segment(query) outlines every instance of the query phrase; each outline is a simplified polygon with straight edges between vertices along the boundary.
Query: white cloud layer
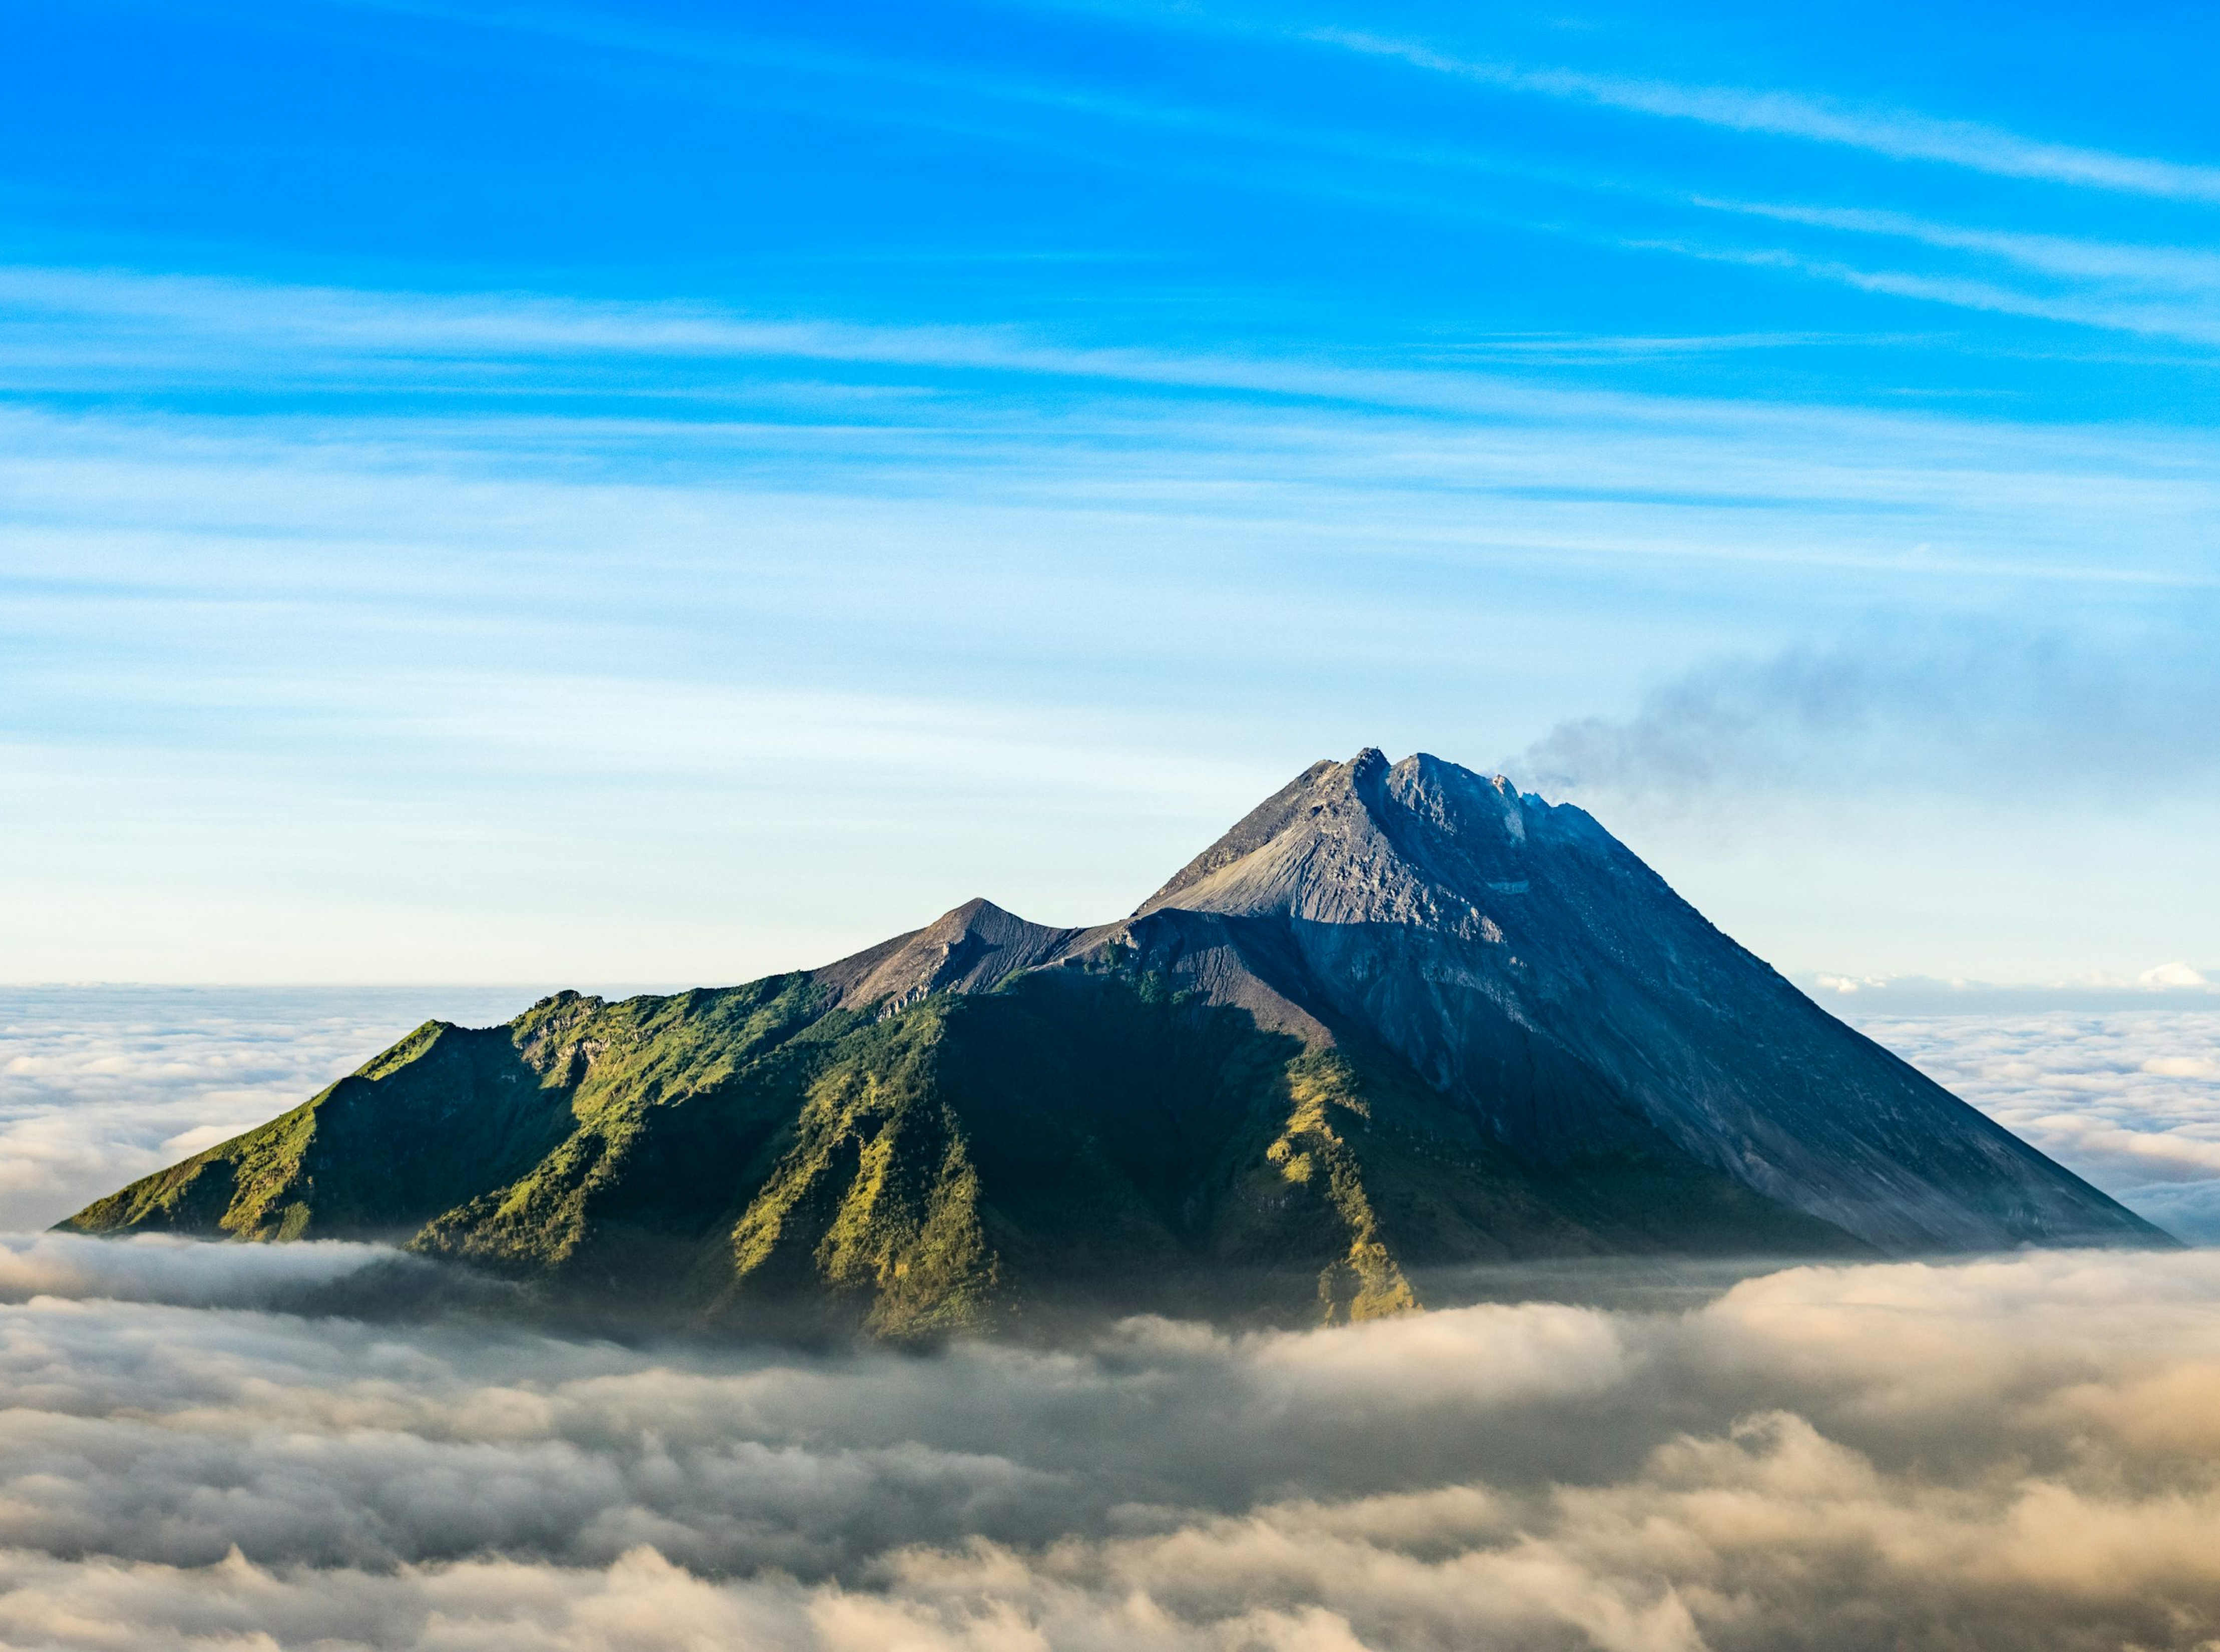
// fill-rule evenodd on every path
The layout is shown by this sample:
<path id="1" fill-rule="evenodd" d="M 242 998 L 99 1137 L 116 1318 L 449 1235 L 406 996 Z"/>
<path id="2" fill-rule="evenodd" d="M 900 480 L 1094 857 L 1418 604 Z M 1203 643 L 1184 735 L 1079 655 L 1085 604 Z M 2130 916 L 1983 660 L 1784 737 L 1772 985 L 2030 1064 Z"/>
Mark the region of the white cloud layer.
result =
<path id="1" fill-rule="evenodd" d="M 0 1307 L 0 1643 L 27 1648 L 826 1649 L 1565 1648 L 1656 1652 L 1769 1648 L 2198 1648 L 2220 1603 L 2220 1429 L 2209 1400 L 2220 1370 L 2220 1255 L 2034 1255 L 1958 1267 L 1799 1268 L 1749 1279 L 1693 1310 L 1500 1303 L 1354 1330 L 1243 1336 L 1140 1320 L 1057 1348 L 959 1346 L 931 1356 L 615 1346 L 450 1326 L 402 1329 L 274 1312 L 48 1296 Z"/>
<path id="2" fill-rule="evenodd" d="M 371 1267 L 397 1268 L 415 1275 L 427 1267 L 377 1245 L 326 1241 L 275 1246 L 210 1245 L 164 1235 L 141 1235 L 115 1242 L 47 1232 L 0 1236 L 0 1303 L 21 1303 L 47 1297 L 94 1300 L 156 1302 L 186 1306 L 266 1306 L 290 1293 L 329 1286 Z"/>
<path id="3" fill-rule="evenodd" d="M 1906 1016 L 1880 1010 L 1864 1014 L 1838 1001 L 1835 1009 L 1963 1098 L 2179 1237 L 2199 1244 L 2220 1243 L 2220 1009 L 2204 1007 Z"/>
<path id="4" fill-rule="evenodd" d="M 278 1115 L 433 1016 L 478 1024 L 508 1019 L 537 995 L 532 988 L 349 988 L 319 991 L 0 988 L 0 1230 L 47 1225 L 117 1187 Z"/>

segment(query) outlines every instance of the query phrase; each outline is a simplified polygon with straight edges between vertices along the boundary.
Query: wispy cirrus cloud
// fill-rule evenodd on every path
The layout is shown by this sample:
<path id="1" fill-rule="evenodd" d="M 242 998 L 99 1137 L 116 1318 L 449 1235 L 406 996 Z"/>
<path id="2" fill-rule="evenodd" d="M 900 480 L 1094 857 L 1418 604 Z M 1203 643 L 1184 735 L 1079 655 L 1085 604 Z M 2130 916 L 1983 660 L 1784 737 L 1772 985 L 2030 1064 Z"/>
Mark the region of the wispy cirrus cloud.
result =
<path id="1" fill-rule="evenodd" d="M 1072 345 L 1019 326 L 892 325 L 745 315 L 727 308 L 671 302 L 594 302 L 524 292 L 451 294 L 283 285 L 209 277 L 17 266 L 1 270 L 0 363 L 34 382 L 41 371 L 66 371 L 77 383 L 131 370 L 153 373 L 203 366 L 236 381 L 245 363 L 234 352 L 244 344 L 271 370 L 289 377 L 343 367 L 371 386 L 382 363 L 415 375 L 435 364 L 603 358 L 805 362 L 1013 376 L 1482 415 L 1596 404 L 1597 397 L 1565 397 L 1479 374 L 1229 352 Z"/>
<path id="2" fill-rule="evenodd" d="M 2035 139 L 1984 123 L 1936 117 L 1909 110 L 1861 109 L 1794 93 L 1721 86 L 1699 86 L 1557 68 L 1536 68 L 1456 56 L 1419 42 L 1338 28 L 1306 31 L 1305 39 L 1487 85 L 1729 129 L 1836 145 L 1897 159 L 1926 161 L 1997 176 L 2198 203 L 2220 202 L 2220 167 L 2136 156 Z"/>
<path id="3" fill-rule="evenodd" d="M 1992 460 L 2073 467 L 2083 495 L 2104 470 L 2192 482 L 2209 465 L 2202 433 L 2122 433 L 1806 403 L 1569 388 L 1475 365 L 1456 348 L 1429 352 L 1420 365 L 1361 351 L 1229 351 L 1096 346 L 1044 327 L 885 325 L 805 315 L 757 315 L 728 306 L 680 301 L 583 300 L 526 291 L 418 291 L 325 287 L 153 273 L 0 265 L 0 367 L 20 388 L 116 392 L 136 402 L 218 380 L 242 396 L 258 387 L 379 394 L 378 414 L 398 409 L 459 452 L 502 440 L 503 408 L 518 407 L 614 452 L 652 425 L 677 441 L 689 430 L 764 444 L 808 425 L 850 439 L 867 429 L 964 428 L 976 451 L 1006 457 L 994 441 L 1067 442 L 1092 425 L 1126 448 L 1158 429 L 1166 446 L 1303 452 L 1306 468 L 1330 446 L 1361 455 L 1379 430 L 1412 476 L 1469 434 L 1490 455 L 1606 439 L 1705 443 L 1714 457 L 1701 489 L 1840 499 L 1866 490 L 1850 479 L 1870 454 L 1899 489 L 1912 452 L 1928 454 L 1937 488 L 1962 493 Z M 1679 447 L 1660 465 L 1599 471 L 1592 451 L 1565 470 L 1595 477 L 1600 488 L 1656 495 L 1693 450 Z M 801 415 L 748 425 L 716 417 L 737 390 L 792 402 Z M 1370 417 L 1439 417 L 1422 436 Z M 1515 482 L 1554 488 L 1568 478 L 1536 464 Z M 1659 342 L 1606 338 L 1598 347 L 1615 354 Z M 1034 400 L 1016 403 L 989 395 L 998 381 Z M 1209 398 L 1207 415 L 1182 419 L 1188 398 Z M 702 377 L 703 364 L 720 364 L 745 377 Z M 455 400 L 475 387 L 492 399 L 490 408 Z M 1581 340 L 1558 338 L 1548 351 L 1577 350 Z M 1061 387 L 1070 396 L 1044 406 L 1038 398 Z M 1668 350 L 1716 342 L 1664 340 Z"/>
<path id="4" fill-rule="evenodd" d="M 1880 240 L 1902 240 L 1970 257 L 1965 265 L 1920 270 L 1874 268 L 1809 247 L 1737 246 L 1690 240 L 1632 243 L 1705 260 L 1789 271 L 1864 290 L 1970 309 L 2048 320 L 2105 330 L 2173 338 L 2206 347 L 2220 342 L 2220 257 L 2190 247 L 2126 242 L 1954 224 L 1894 211 L 1699 196 L 1693 204 L 1739 217 Z"/>
<path id="5" fill-rule="evenodd" d="M 1741 246 L 1687 240 L 1628 240 L 1627 245 L 1712 262 L 1793 272 L 1864 291 L 1990 314 L 2061 322 L 2106 331 L 2175 339 L 2203 346 L 2220 343 L 2220 308 L 2153 298 L 2146 283 L 2123 291 L 2117 281 L 2092 290 L 2031 290 L 1962 273 L 1876 268 L 1808 251 L 1777 246 Z"/>
<path id="6" fill-rule="evenodd" d="M 1913 240 L 1939 247 L 1989 254 L 2038 273 L 2123 282 L 2206 296 L 2220 293 L 2220 255 L 2195 248 L 2011 231 L 1943 222 L 1904 212 L 1697 196 L 1696 205 L 1782 222 Z"/>
<path id="7" fill-rule="evenodd" d="M 24 842 L 5 974 L 169 979 L 202 976 L 721 978 L 817 960 L 982 892 L 1059 922 L 1119 909 L 1287 770 L 1383 736 L 1476 757 L 1683 664 L 1689 635 L 1653 622 L 1703 580 L 1861 605 L 1905 589 L 2017 602 L 2069 588 L 2099 608 L 2180 604 L 2212 583 L 2213 443 L 2197 430 L 2132 430 L 1541 385 L 1442 350 L 1422 363 L 1350 350 L 1104 349 L 1051 327 L 949 327 L 752 315 L 738 307 L 37 270 L 5 277 L 0 363 L 14 383 L 67 389 L 0 415 L 0 528 L 8 543 L 7 764 Z M 572 912 L 496 909 L 486 892 L 653 841 L 589 940 Z M 255 887 L 273 864 L 296 869 L 253 925 L 209 926 L 214 892 Z M 1792 964 L 1988 970 L 1984 962 L 1812 948 Z M 1614 604 L 1628 616 L 1601 651 L 1587 632 Z M 866 829 L 900 832 L 901 857 L 861 847 Z M 2180 956 L 2170 938 L 2110 963 Z M 1207 645 L 1165 615 L 1211 616 Z M 155 776 L 171 814 L 134 807 Z M 790 869 L 774 897 L 758 869 Z"/>
<path id="8" fill-rule="evenodd" d="M 2220 167 L 2047 140 L 1988 124 L 1899 109 L 1871 108 L 1793 91 L 1673 81 L 1462 56 L 1422 41 L 1338 25 L 1295 30 L 1294 38 L 1506 90 L 1730 129 L 1841 146 L 1894 159 L 1928 161 L 1992 175 L 2192 202 L 2220 202 Z M 439 0 L 321 0 L 322 10 L 393 16 L 496 34 L 535 36 L 610 55 L 655 59 L 678 65 L 772 66 L 930 86 L 970 97 L 1053 106 L 1155 124 L 1185 124 L 1300 146 L 1321 140 L 1317 129 L 1242 122 L 1207 108 L 1105 96 L 1075 78 L 925 70 L 904 60 L 769 44 L 735 31 L 689 27 L 584 6 L 547 11 L 445 3 Z M 1157 26 L 1244 36 L 1261 32 L 1194 8 L 1172 7 L 1143 14 Z"/>

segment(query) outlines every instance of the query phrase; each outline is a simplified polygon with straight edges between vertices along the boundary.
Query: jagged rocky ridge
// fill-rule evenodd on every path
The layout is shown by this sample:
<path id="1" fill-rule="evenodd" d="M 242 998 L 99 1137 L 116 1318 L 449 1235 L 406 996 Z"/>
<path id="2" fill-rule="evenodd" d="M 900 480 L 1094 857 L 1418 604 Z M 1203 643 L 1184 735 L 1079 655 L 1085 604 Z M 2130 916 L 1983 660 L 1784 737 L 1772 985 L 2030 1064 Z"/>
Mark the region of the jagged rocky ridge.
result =
<path id="1" fill-rule="evenodd" d="M 1309 768 L 1175 876 L 1127 920 L 1083 930 L 1048 929 L 978 900 L 851 959 L 736 988 L 611 1002 L 560 994 L 492 1030 L 432 1023 L 283 1118 L 97 1201 L 65 1225 L 94 1233 L 155 1229 L 253 1239 L 380 1236 L 527 1281 L 552 1297 L 745 1319 L 801 1313 L 901 1337 L 978 1326 L 1063 1297 L 1125 1306 L 1232 1306 L 1334 1318 L 1407 1310 L 1428 1268 L 1542 1256 L 1965 1252 L 2028 1244 L 2167 1244 L 2166 1237 L 1826 1013 L 1712 926 L 1588 815 L 1423 754 L 1393 764 L 1370 751 Z"/>

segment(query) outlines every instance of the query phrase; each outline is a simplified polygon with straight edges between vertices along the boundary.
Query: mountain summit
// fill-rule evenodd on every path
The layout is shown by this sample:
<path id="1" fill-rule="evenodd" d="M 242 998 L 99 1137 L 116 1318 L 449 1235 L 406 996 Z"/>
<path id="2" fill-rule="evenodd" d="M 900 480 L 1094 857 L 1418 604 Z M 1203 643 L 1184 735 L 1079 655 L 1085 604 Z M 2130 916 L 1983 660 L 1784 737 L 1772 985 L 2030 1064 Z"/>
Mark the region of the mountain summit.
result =
<path id="1" fill-rule="evenodd" d="M 98 1201 L 65 1225 L 88 1232 L 156 1229 L 257 1239 L 380 1236 L 523 1279 L 550 1293 L 721 1316 L 830 1314 L 897 1337 L 978 1326 L 1061 1295 L 1132 1307 L 1220 1301 L 1335 1319 L 1412 1308 L 1426 1269 L 1508 1258 L 1627 1254 L 1923 1254 L 2039 1244 L 2167 1244 L 2165 1236 L 1825 1012 L 1706 921 L 1587 814 L 1422 753 L 1394 764 L 1370 750 L 1305 770 L 1119 922 L 1077 931 L 1032 925 L 982 899 L 839 963 L 732 988 L 618 1002 L 559 994 L 493 1030 L 432 1023 L 289 1114 Z"/>

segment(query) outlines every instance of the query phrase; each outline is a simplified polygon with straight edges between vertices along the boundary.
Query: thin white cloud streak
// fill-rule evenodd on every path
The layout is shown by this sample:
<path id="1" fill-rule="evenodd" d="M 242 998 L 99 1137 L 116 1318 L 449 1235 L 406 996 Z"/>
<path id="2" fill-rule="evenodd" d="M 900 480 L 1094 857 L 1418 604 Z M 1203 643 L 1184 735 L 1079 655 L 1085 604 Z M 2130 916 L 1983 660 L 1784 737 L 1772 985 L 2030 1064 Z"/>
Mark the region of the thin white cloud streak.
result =
<path id="1" fill-rule="evenodd" d="M 260 1307 L 287 1294 L 332 1285 L 372 1267 L 429 1268 L 380 1246 L 327 1241 L 280 1246 L 209 1245 L 155 1234 L 115 1242 L 52 1233 L 0 1235 L 0 1303 L 22 1303 L 44 1296 L 88 1301 L 149 1302 L 187 1307 Z"/>
<path id="2" fill-rule="evenodd" d="M 2220 340 L 2220 256 L 2179 247 L 2111 242 L 1952 225 L 1894 212 L 1699 197 L 1693 204 L 1738 215 L 1863 235 L 1913 240 L 1931 246 L 1985 256 L 2057 283 L 2042 290 L 2015 289 L 1988 279 L 1955 274 L 1874 270 L 1791 249 L 1712 247 L 1685 241 L 1634 243 L 1715 261 L 1790 270 L 1865 290 L 1968 309 L 2210 345 Z"/>
<path id="3" fill-rule="evenodd" d="M 1738 131 L 1802 139 L 1900 159 L 1928 161 L 1984 173 L 2098 190 L 2204 203 L 2220 202 L 2220 167 L 2134 156 L 2032 139 L 1995 127 L 1905 111 L 1856 109 L 1788 92 L 1695 86 L 1560 69 L 1533 69 L 1459 58 L 1418 43 L 1338 28 L 1306 31 L 1301 38 L 1483 84 Z"/>
<path id="4" fill-rule="evenodd" d="M 2096 329 L 2172 338 L 2206 346 L 2220 341 L 2220 312 L 2211 308 L 2154 302 L 2109 292 L 2087 296 L 2017 290 L 1975 277 L 1874 269 L 1782 248 L 1739 248 L 1703 245 L 1690 240 L 1627 240 L 1625 245 L 1718 262 L 1793 271 L 1871 292 L 1974 310 L 2062 322 Z"/>
<path id="5" fill-rule="evenodd" d="M 141 392 L 176 372 L 346 374 L 363 363 L 404 361 L 451 389 L 520 351 L 542 352 L 511 390 L 560 393 L 577 360 L 607 350 L 673 361 L 688 351 L 799 352 L 863 371 L 976 371 L 1094 377 L 1095 398 L 1046 413 L 977 396 L 930 397 L 868 422 L 757 382 L 728 391 L 786 404 L 755 421 L 415 419 L 293 422 L 286 460 L 323 471 L 320 489 L 359 485 L 331 474 L 339 465 L 514 463 L 561 469 L 572 497 L 646 464 L 659 483 L 678 464 L 718 463 L 720 480 L 826 494 L 870 489 L 954 494 L 990 484 L 1006 503 L 1257 518 L 1279 533 L 1382 534 L 1365 490 L 1386 486 L 1400 495 L 1394 535 L 1423 540 L 1450 516 L 1460 538 L 1525 533 L 1575 552 L 1607 549 L 1608 539 L 1532 527 L 1569 521 L 1587 496 L 1640 491 L 1645 498 L 1616 513 L 1649 540 L 1707 558 L 1833 561 L 1952 572 L 1969 564 L 1935 541 L 1940 530 L 1986 535 L 2002 547 L 2036 545 L 2061 523 L 2163 510 L 2185 524 L 2210 521 L 2211 444 L 2191 435 L 2016 427 L 1940 417 L 1541 390 L 1488 375 L 1068 351 L 993 334 L 756 323 L 656 305 L 576 305 L 531 298 L 343 293 L 172 279 L 18 271 L 22 302 L 68 314 L 89 340 L 120 327 L 111 356 L 85 383 Z M 121 509 L 205 459 L 246 451 L 215 422 L 19 419 L 19 439 L 48 450 L 15 489 L 16 514 L 28 529 L 74 491 L 103 493 Z M 1841 547 L 1841 519 L 1752 532 L 1747 506 L 1907 501 L 1959 506 L 1957 526 L 1925 525 L 1917 557 Z M 113 476 L 66 484 L 104 449 L 169 461 L 134 482 Z M 1553 508 L 1498 498 L 1483 517 L 1468 508 L 1473 488 L 1561 489 Z M 2135 580 L 2155 572 L 2111 556 L 2079 558 L 2074 577 Z M 1188 393 L 1308 399 L 1312 406 L 1182 407 Z M 1692 533 L 1658 532 L 1657 506 L 1718 507 Z M 1179 390 L 1167 400 L 1120 401 L 1115 389 Z M 2209 578 L 2198 563 L 2179 560 L 2164 577 Z M 253 496 L 281 503 L 290 489 L 275 477 Z"/>
<path id="6" fill-rule="evenodd" d="M 0 302 L 28 314 L 28 334 L 9 340 L 0 362 L 100 370 L 113 365 L 220 368 L 235 382 L 242 365 L 195 344 L 253 342 L 281 372 L 297 372 L 304 364 L 287 354 L 305 348 L 328 360 L 367 367 L 389 359 L 415 366 L 432 358 L 462 362 L 508 356 L 580 357 L 596 355 L 772 359 L 1019 375 L 1479 414 L 1531 410 L 1558 398 L 1479 376 L 1111 347 L 1075 347 L 1040 340 L 1017 327 L 886 326 L 809 320 L 756 320 L 683 303 L 599 303 L 522 294 L 447 296 L 265 285 L 205 277 L 152 276 L 18 267 L 0 269 Z M 57 341 L 57 322 L 147 328 L 147 332 Z"/>
<path id="7" fill-rule="evenodd" d="M 449 294 L 292 286 L 214 277 L 0 265 L 0 367 L 32 389 L 43 371 L 74 389 L 146 390 L 216 377 L 234 388 L 371 388 L 381 373 L 405 374 L 419 390 L 481 389 L 502 399 L 568 391 L 662 393 L 659 380 L 565 381 L 563 373 L 609 357 L 629 362 L 817 363 L 832 368 L 1012 377 L 1035 390 L 1053 381 L 1172 392 L 1510 421 L 1716 431 L 1763 427 L 1825 440 L 1912 431 L 1951 446 L 2007 427 L 1940 416 L 1720 398 L 1550 388 L 1509 375 L 1462 368 L 1380 366 L 1324 358 L 1069 345 L 1027 327 L 867 324 L 808 318 L 758 318 L 714 306 L 671 302 L 584 301 L 523 292 Z M 928 381 L 796 383 L 758 377 L 714 393 L 749 387 L 812 397 L 817 422 L 859 432 L 926 428 L 950 418 Z M 1055 430 L 1059 414 L 989 402 L 981 433 Z M 2118 440 L 2117 432 L 2014 430 L 2010 439 L 2063 447 Z M 655 421 L 670 432 L 725 427 L 693 412 Z M 621 430 L 622 423 L 596 415 L 569 421 L 581 431 Z M 1728 249 L 1715 255 L 1775 262 L 1792 254 Z M 779 426 L 741 420 L 733 428 L 768 438 Z M 1675 244 L 1671 250 L 1708 258 L 1712 250 Z"/>
<path id="8" fill-rule="evenodd" d="M 2205 296 L 2220 294 L 2220 254 L 2176 246 L 2110 241 L 1965 227 L 1891 211 L 1697 197 L 1695 205 L 1783 222 L 1914 240 L 1941 247 L 1988 253 L 2046 274 L 2111 279 L 2142 285 L 2171 288 Z"/>

